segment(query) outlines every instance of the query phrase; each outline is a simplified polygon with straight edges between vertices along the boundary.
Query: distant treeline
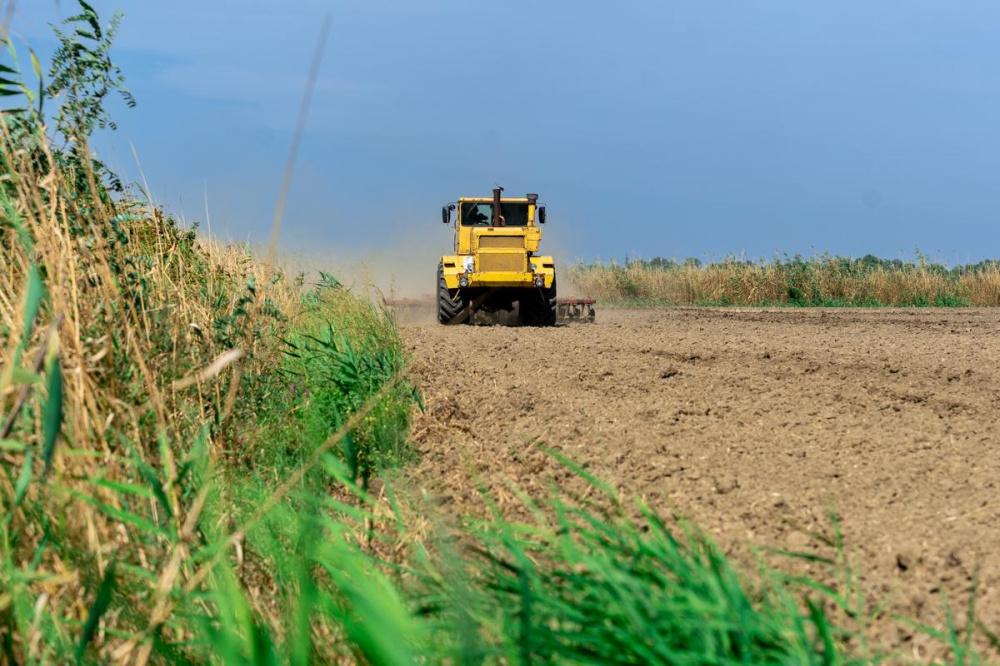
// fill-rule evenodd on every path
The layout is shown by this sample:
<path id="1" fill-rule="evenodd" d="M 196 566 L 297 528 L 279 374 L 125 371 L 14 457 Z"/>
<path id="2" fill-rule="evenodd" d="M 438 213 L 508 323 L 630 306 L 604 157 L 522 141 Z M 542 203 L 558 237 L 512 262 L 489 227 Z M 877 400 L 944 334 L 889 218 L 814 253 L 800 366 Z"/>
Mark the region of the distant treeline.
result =
<path id="1" fill-rule="evenodd" d="M 623 263 L 582 263 L 571 267 L 570 275 L 575 288 L 582 293 L 606 301 L 662 303 L 667 305 L 826 306 L 1000 306 L 1000 259 L 990 259 L 971 264 L 951 266 L 933 262 L 919 254 L 914 260 L 886 259 L 869 254 L 859 258 L 824 255 L 811 258 L 797 256 L 761 261 L 733 258 L 707 264 L 696 258 L 677 260 L 660 257 L 630 260 Z"/>

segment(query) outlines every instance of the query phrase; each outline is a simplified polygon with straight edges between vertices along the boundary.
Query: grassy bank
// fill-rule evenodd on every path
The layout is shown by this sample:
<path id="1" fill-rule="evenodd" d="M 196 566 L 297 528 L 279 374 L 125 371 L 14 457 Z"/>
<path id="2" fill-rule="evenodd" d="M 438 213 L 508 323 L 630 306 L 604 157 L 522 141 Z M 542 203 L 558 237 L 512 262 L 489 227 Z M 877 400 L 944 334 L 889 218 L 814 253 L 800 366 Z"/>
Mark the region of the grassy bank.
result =
<path id="1" fill-rule="evenodd" d="M 857 307 L 1000 306 L 1000 263 L 993 261 L 958 267 L 948 267 L 919 258 L 915 261 L 885 260 L 870 256 L 855 258 L 822 256 L 809 259 L 797 258 L 755 262 L 732 260 L 708 264 L 692 260 L 677 262 L 668 260 L 634 261 L 623 264 L 578 264 L 570 268 L 571 280 L 579 292 L 608 303 L 684 305 L 797 306 Z"/>
<path id="2" fill-rule="evenodd" d="M 0 320 L 2 425 L 0 492 L 0 656 L 5 663 L 129 662 L 252 658 L 262 631 L 286 642 L 281 564 L 297 551 L 287 532 L 299 523 L 300 511 L 333 484 L 323 466 L 337 465 L 339 483 L 365 487 L 375 470 L 401 462 L 413 392 L 402 376 L 403 360 L 394 328 L 384 313 L 331 283 L 309 287 L 295 283 L 236 248 L 218 248 L 142 202 L 110 193 L 105 179 L 89 161 L 69 166 L 45 154 L 52 147 L 41 134 L 15 134 L 4 118 L 4 187 L 0 192 Z"/>
<path id="3" fill-rule="evenodd" d="M 0 65 L 0 91 L 6 104 L 0 117 L 0 408 L 0 663 L 179 660 L 256 658 L 261 632 L 292 646 L 284 615 L 282 565 L 296 555 L 296 542 L 288 537 L 332 482 L 326 466 L 338 467 L 337 484 L 363 491 L 375 472 L 404 461 L 408 417 L 416 395 L 405 379 L 399 338 L 386 314 L 327 278 L 308 286 L 234 247 L 223 247 L 184 228 L 125 185 L 87 150 L 92 131 L 112 125 L 103 108 L 108 95 L 119 94 L 132 103 L 109 53 L 115 25 L 106 25 L 82 2 L 79 13 L 62 28 L 59 47 L 47 74 L 28 51 L 9 46 Z"/>
<path id="4" fill-rule="evenodd" d="M 879 652 L 864 643 L 864 627 L 879 615 L 858 602 L 850 580 L 832 586 L 763 569 L 753 575 L 739 574 L 713 544 L 693 529 L 626 502 L 578 469 L 590 491 L 578 496 L 557 488 L 549 498 L 525 498 L 532 520 L 514 524 L 498 514 L 482 524 L 456 518 L 428 529 L 420 499 L 395 493 L 391 479 L 412 455 L 406 445 L 409 417 L 420 397 L 407 380 L 405 355 L 391 318 L 328 277 L 307 285 L 237 249 L 200 238 L 130 191 L 86 150 L 90 132 L 101 126 L 103 97 L 123 85 L 107 58 L 108 32 L 83 3 L 69 42 L 54 61 L 48 97 L 62 100 L 48 129 L 41 121 L 38 86 L 10 84 L 22 105 L 0 116 L 0 428 L 0 660 L 9 663 L 563 663 L 868 664 Z M 939 636 L 956 663 L 970 663 L 971 613 Z M 829 555 L 832 581 L 842 572 L 842 545 L 834 538 Z M 11 59 L 3 78 L 21 80 Z"/>

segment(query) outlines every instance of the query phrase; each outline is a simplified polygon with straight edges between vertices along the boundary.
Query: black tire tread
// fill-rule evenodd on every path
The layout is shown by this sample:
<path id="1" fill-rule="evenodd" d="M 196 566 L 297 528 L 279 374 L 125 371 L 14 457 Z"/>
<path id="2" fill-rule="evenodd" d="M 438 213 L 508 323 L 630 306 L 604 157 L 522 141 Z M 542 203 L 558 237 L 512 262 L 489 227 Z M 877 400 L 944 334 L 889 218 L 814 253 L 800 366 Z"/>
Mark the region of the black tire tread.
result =
<path id="1" fill-rule="evenodd" d="M 534 298 L 525 299 L 521 304 L 522 323 L 529 326 L 555 326 L 557 318 L 557 291 L 555 277 L 550 288 L 537 289 L 534 293 Z"/>
<path id="2" fill-rule="evenodd" d="M 437 274 L 437 313 L 439 323 L 447 325 L 451 323 L 461 313 L 463 305 L 460 301 L 456 302 L 446 284 L 443 271 L 443 266 L 439 263 Z"/>

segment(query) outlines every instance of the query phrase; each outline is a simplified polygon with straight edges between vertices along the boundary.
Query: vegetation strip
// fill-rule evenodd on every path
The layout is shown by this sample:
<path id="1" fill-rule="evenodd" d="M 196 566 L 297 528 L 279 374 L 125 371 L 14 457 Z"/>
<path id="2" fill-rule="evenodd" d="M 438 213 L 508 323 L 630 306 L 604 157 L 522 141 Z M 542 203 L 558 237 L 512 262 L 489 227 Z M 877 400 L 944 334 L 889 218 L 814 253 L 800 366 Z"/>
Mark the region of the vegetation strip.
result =
<path id="1" fill-rule="evenodd" d="M 936 264 L 920 255 L 912 262 L 881 259 L 869 255 L 859 259 L 824 255 L 808 259 L 797 257 L 756 262 L 733 259 L 707 265 L 693 258 L 682 262 L 662 259 L 628 261 L 624 263 L 581 263 L 570 268 L 570 278 L 577 291 L 607 303 L 634 305 L 778 306 L 865 307 L 927 307 L 1000 306 L 1000 261 L 986 261 L 975 264 L 952 267 Z"/>

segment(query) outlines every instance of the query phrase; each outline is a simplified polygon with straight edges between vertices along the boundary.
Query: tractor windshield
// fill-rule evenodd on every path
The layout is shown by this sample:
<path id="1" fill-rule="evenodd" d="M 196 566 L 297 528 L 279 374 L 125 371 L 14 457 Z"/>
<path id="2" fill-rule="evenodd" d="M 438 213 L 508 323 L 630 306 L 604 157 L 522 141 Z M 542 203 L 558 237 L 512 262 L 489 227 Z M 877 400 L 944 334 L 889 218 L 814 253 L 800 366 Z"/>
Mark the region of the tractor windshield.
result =
<path id="1" fill-rule="evenodd" d="M 461 210 L 462 226 L 491 226 L 493 222 L 493 203 L 474 203 L 462 203 Z M 504 226 L 526 226 L 528 222 L 528 203 L 513 203 L 501 202 L 500 216 L 504 218 Z"/>

